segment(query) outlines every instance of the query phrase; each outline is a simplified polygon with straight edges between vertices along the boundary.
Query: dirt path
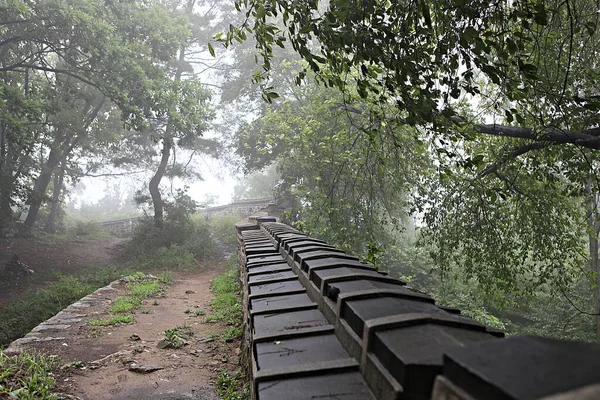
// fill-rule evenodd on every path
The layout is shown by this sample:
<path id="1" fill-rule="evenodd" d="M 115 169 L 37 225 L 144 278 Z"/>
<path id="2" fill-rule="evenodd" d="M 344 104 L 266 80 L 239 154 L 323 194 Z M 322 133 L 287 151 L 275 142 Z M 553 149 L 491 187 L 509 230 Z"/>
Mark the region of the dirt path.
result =
<path id="1" fill-rule="evenodd" d="M 124 284 L 118 284 L 110 294 L 102 295 L 85 311 L 86 315 L 80 323 L 53 335 L 60 335 L 60 339 L 36 343 L 34 348 L 48 354 L 58 355 L 62 364 L 73 363 L 73 370 L 57 374 L 58 390 L 81 399 L 111 399 L 120 400 L 149 399 L 154 400 L 196 399 L 217 400 L 214 388 L 218 373 L 222 370 L 235 371 L 239 366 L 239 339 L 227 344 L 219 334 L 226 327 L 221 323 L 207 323 L 201 310 L 208 316 L 211 312 L 210 302 L 213 298 L 210 288 L 210 282 L 223 268 L 222 264 L 198 273 L 175 274 L 173 284 L 168 288 L 164 297 L 145 300 L 143 306 L 135 312 L 135 323 L 128 325 L 109 327 L 92 327 L 85 322 L 90 319 L 108 317 L 106 310 L 116 297 L 127 293 Z M 164 330 L 185 326 L 194 334 L 187 345 L 179 349 L 161 349 L 156 346 L 164 336 Z M 162 369 L 149 373 L 132 372 L 131 368 L 145 365 L 157 366 Z"/>

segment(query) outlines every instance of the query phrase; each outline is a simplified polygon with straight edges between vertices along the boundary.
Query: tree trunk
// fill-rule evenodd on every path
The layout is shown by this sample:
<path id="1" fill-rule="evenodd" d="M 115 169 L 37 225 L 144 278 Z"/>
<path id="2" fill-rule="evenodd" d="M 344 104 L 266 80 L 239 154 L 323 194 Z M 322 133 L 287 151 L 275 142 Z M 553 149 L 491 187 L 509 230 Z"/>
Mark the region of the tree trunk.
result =
<path id="1" fill-rule="evenodd" d="M 11 218 L 10 197 L 12 190 L 11 178 L 7 170 L 8 164 L 6 161 L 6 137 L 5 133 L 6 125 L 5 121 L 0 121 L 0 237 L 4 237 L 6 228 Z"/>
<path id="2" fill-rule="evenodd" d="M 165 173 L 168 163 L 171 151 L 173 147 L 173 123 L 170 117 L 167 122 L 163 139 L 163 147 L 161 160 L 158 168 L 155 174 L 149 184 L 149 189 L 153 203 L 154 215 L 154 223 L 155 227 L 162 229 L 163 227 L 164 206 L 161 194 L 159 188 L 160 183 Z M 173 81 L 180 82 L 182 73 L 182 65 L 185 58 L 185 47 L 182 43 L 179 50 L 178 64 Z M 190 12 L 193 7 L 194 1 L 190 1 L 188 5 Z"/>
<path id="3" fill-rule="evenodd" d="M 161 161 L 155 174 L 149 184 L 149 189 L 153 203 L 154 213 L 154 225 L 158 228 L 163 229 L 163 200 L 159 188 L 160 182 L 165 173 L 172 147 L 171 138 L 166 136 L 163 140 L 163 145 Z"/>
<path id="4" fill-rule="evenodd" d="M 44 230 L 48 233 L 56 233 L 56 221 L 58 217 L 58 213 L 60 209 L 60 196 L 62 192 L 62 188 L 64 179 L 64 162 L 56 172 L 54 178 L 54 184 L 52 200 L 51 208 L 48 219 Z"/>
<path id="5" fill-rule="evenodd" d="M 43 201 L 54 170 L 59 163 L 59 151 L 56 147 L 51 149 L 48 159 L 43 166 L 40 174 L 36 180 L 32 191 L 27 202 L 30 206 L 28 214 L 19 234 L 19 236 L 29 236 L 31 233 L 37 219 L 40 207 Z"/>
<path id="6" fill-rule="evenodd" d="M 599 248 L 599 240 L 598 236 L 600 231 L 600 221 L 598 221 L 597 205 L 597 194 L 592 187 L 591 178 L 586 182 L 587 204 L 588 240 L 589 248 L 590 270 L 595 274 L 595 284 L 593 300 L 594 304 L 595 324 L 596 341 L 600 341 L 600 271 Z"/>

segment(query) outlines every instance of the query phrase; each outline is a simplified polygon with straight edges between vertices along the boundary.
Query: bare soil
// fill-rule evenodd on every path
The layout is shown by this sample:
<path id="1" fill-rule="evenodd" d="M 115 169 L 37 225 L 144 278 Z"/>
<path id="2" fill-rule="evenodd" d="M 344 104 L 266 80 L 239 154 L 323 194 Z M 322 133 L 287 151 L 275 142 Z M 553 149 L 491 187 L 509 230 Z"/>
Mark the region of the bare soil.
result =
<path id="1" fill-rule="evenodd" d="M 208 316 L 211 312 L 210 302 L 213 298 L 210 288 L 210 282 L 221 270 L 220 265 L 198 273 L 176 274 L 174 283 L 168 288 L 164 297 L 146 300 L 143 306 L 135 312 L 134 324 L 112 327 L 100 327 L 82 326 L 76 334 L 68 336 L 60 343 L 46 344 L 47 348 L 42 350 L 47 353 L 58 355 L 62 363 L 82 362 L 84 367 L 57 375 L 58 391 L 84 399 L 113 399 L 117 400 L 134 399 L 196 399 L 217 400 L 214 387 L 219 371 L 227 370 L 233 373 L 239 366 L 239 339 L 226 343 L 220 334 L 226 326 L 220 323 L 207 323 L 204 316 L 194 316 L 195 312 L 203 310 Z M 157 347 L 160 340 L 164 339 L 164 331 L 176 327 L 187 327 L 193 334 L 188 345 L 178 349 L 162 349 Z M 131 366 L 156 366 L 162 369 L 149 373 L 131 372 Z M 108 317 L 107 312 L 97 311 L 98 318 Z M 126 295 L 126 290 L 121 286 L 122 294 Z"/>
<path id="2" fill-rule="evenodd" d="M 211 312 L 210 302 L 214 298 L 210 288 L 211 280 L 226 268 L 226 258 L 222 256 L 212 262 L 206 261 L 197 272 L 173 273 L 174 282 L 162 297 L 145 300 L 143 306 L 135 312 L 135 322 L 129 325 L 102 327 L 94 327 L 84 323 L 77 330 L 65 332 L 65 340 L 37 343 L 35 348 L 47 354 L 57 355 L 64 366 L 73 363 L 79 367 L 56 372 L 57 391 L 73 396 L 64 398 L 93 400 L 100 399 L 146 399 L 155 400 L 196 399 L 217 400 L 214 388 L 219 371 L 226 370 L 232 373 L 239 368 L 239 339 L 227 342 L 220 335 L 226 327 L 223 323 L 209 323 L 204 320 Z M 124 264 L 120 249 L 124 239 L 110 238 L 47 243 L 26 239 L 0 239 L 0 268 L 15 253 L 19 254 L 20 260 L 36 271 L 34 276 L 8 281 L 0 281 L 0 313 L 3 303 L 18 299 L 29 289 L 43 288 L 58 272 L 77 275 L 105 265 L 116 266 Z M 193 332 L 188 345 L 178 349 L 161 349 L 156 346 L 164 336 L 164 330 L 184 326 Z M 107 299 L 85 313 L 94 318 L 109 318 L 107 311 L 113 300 Z M 130 367 L 154 364 L 161 369 L 148 373 L 133 372 Z M 116 286 L 120 294 L 127 295 L 124 283 Z M 205 316 L 197 315 L 200 310 L 204 311 Z"/>

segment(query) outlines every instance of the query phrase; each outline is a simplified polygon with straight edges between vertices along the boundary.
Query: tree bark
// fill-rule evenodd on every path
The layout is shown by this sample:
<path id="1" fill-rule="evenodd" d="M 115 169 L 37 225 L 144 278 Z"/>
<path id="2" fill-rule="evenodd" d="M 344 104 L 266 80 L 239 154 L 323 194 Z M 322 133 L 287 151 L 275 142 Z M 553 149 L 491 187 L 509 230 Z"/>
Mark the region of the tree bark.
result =
<path id="1" fill-rule="evenodd" d="M 155 174 L 149 184 L 149 189 L 153 203 L 154 213 L 154 226 L 161 229 L 163 228 L 163 212 L 164 206 L 159 187 L 161 181 L 165 173 L 172 147 L 171 138 L 166 136 L 163 140 L 163 145 L 161 161 Z"/>
<path id="2" fill-rule="evenodd" d="M 157 170 L 149 184 L 149 189 L 153 204 L 154 214 L 154 226 L 160 229 L 162 229 L 164 225 L 164 203 L 160 191 L 159 186 L 167 167 L 171 151 L 173 147 L 173 123 L 170 117 L 169 117 L 163 138 L 163 147 L 161 160 Z M 174 78 L 174 82 L 180 82 L 182 73 L 182 65 L 185 58 L 185 47 L 182 43 L 179 50 L 178 63 Z M 188 7 L 193 7 L 194 2 L 192 0 L 188 5 Z"/>
<path id="3" fill-rule="evenodd" d="M 34 186 L 27 202 L 30 206 L 27 217 L 20 231 L 19 236 L 29 236 L 31 233 L 37 219 L 40 207 L 44 200 L 47 188 L 49 184 L 54 170 L 59 163 L 59 151 L 56 147 L 51 149 L 50 153 L 47 160 L 43 166 L 40 174 L 36 180 Z"/>
<path id="4" fill-rule="evenodd" d="M 595 331 L 597 341 L 600 341 L 600 271 L 599 248 L 599 240 L 598 236 L 600 231 L 600 223 L 598 220 L 597 205 L 597 195 L 592 186 L 591 178 L 586 181 L 587 205 L 588 241 L 589 245 L 589 256 L 590 262 L 589 267 L 595 276 L 595 284 L 593 300 L 594 304 Z"/>
<path id="5" fill-rule="evenodd" d="M 60 209 L 60 196 L 62 192 L 62 188 L 64 179 L 64 162 L 59 169 L 55 172 L 54 179 L 54 183 L 52 201 L 51 208 L 45 228 L 45 232 L 50 233 L 56 233 L 56 222 L 58 217 L 58 213 Z"/>

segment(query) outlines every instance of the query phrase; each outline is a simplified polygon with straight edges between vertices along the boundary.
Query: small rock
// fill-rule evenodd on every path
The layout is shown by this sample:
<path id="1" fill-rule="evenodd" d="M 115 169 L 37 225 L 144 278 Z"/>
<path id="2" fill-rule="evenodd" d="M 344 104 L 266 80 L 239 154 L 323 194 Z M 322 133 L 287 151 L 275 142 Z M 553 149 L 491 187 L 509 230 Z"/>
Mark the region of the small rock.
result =
<path id="1" fill-rule="evenodd" d="M 135 334 L 132 334 L 129 338 L 129 340 L 133 341 L 137 341 L 141 340 L 140 336 L 139 335 L 134 333 Z"/>
<path id="2" fill-rule="evenodd" d="M 195 294 L 195 292 L 191 290 L 187 290 L 186 289 L 185 294 Z"/>
<path id="3" fill-rule="evenodd" d="M 197 340 L 197 343 L 204 343 L 213 342 L 214 340 L 214 338 L 212 337 L 205 337 L 207 338 L 202 338 Z"/>
<path id="4" fill-rule="evenodd" d="M 164 369 L 164 367 L 156 365 L 140 365 L 138 366 L 134 366 L 130 368 L 129 367 L 129 371 L 141 373 L 150 373 L 155 371 Z"/>

